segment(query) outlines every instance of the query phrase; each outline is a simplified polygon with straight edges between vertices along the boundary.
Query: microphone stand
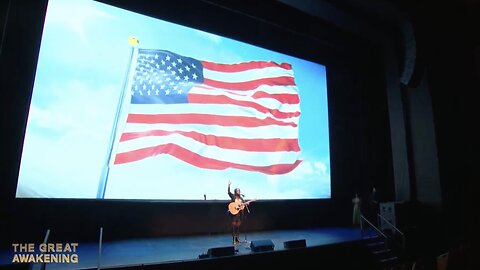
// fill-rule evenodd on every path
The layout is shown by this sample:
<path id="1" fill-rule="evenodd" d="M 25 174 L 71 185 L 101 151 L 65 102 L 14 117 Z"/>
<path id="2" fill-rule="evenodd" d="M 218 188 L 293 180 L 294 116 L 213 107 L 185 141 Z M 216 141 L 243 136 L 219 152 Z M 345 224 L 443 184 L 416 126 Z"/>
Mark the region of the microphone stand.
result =
<path id="1" fill-rule="evenodd" d="M 247 236 L 247 230 L 245 230 L 245 238 L 244 243 L 248 243 Z M 250 213 L 248 206 L 248 204 L 245 204 L 245 208 L 246 208 L 248 213 Z M 244 215 L 244 217 L 246 216 L 246 214 L 245 216 L 243 211 L 242 210 L 242 215 Z M 243 219 L 245 220 L 247 218 Z"/>

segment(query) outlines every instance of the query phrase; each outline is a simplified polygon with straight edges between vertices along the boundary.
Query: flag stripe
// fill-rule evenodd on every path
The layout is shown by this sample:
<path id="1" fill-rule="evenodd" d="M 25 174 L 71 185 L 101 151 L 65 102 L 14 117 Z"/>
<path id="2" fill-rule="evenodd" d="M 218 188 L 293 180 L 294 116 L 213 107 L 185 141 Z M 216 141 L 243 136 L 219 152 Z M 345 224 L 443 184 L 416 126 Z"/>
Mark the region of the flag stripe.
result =
<path id="1" fill-rule="evenodd" d="M 291 65 L 287 63 L 283 63 L 279 64 L 273 62 L 259 61 L 254 61 L 242 63 L 232 64 L 225 64 L 215 63 L 207 61 L 200 61 L 205 69 L 224 72 L 239 72 L 252 69 L 259 69 L 269 67 L 279 67 L 283 68 L 287 70 L 291 70 L 292 69 Z"/>
<path id="2" fill-rule="evenodd" d="M 139 104 L 132 104 L 130 110 L 131 113 L 152 115 L 165 113 L 166 114 L 183 114 L 187 113 L 200 114 L 216 115 L 233 116 L 254 117 L 262 120 L 268 117 L 272 117 L 279 121 L 288 123 L 289 122 L 298 124 L 299 117 L 283 118 L 274 118 L 271 114 L 259 112 L 258 110 L 248 107 L 244 107 L 231 104 L 211 104 L 182 103 L 178 104 L 172 104 L 164 105 L 160 108 L 154 104 L 143 105 Z M 288 110 L 284 110 L 287 112 L 296 112 L 294 106 L 290 105 L 284 105 Z"/>
<path id="3" fill-rule="evenodd" d="M 232 90 L 251 90 L 256 88 L 262 85 L 284 85 L 288 86 L 295 85 L 294 78 L 287 76 L 280 76 L 282 77 L 277 77 L 260 79 L 242 82 L 233 83 L 213 80 L 204 78 L 204 84 L 214 87 Z"/>
<path id="4" fill-rule="evenodd" d="M 300 100 L 298 94 L 282 94 L 284 93 L 278 94 L 270 94 L 266 92 L 262 91 L 257 91 L 256 93 L 251 96 L 255 99 L 268 98 L 274 99 L 282 103 L 283 104 L 299 104 Z"/>
<path id="5" fill-rule="evenodd" d="M 232 126 L 253 127 L 273 125 L 298 127 L 296 123 L 279 121 L 270 117 L 266 117 L 264 120 L 252 117 L 236 116 L 215 115 L 187 113 L 183 114 L 155 114 L 149 115 L 130 113 L 127 117 L 127 123 L 149 123 L 153 124 L 158 123 L 163 123 L 178 124 L 185 123 L 200 124 L 213 125 Z"/>
<path id="6" fill-rule="evenodd" d="M 203 74 L 204 78 L 220 81 L 232 83 L 249 81 L 258 79 L 269 78 L 273 78 L 277 77 L 288 76 L 293 78 L 293 70 L 287 70 L 277 66 L 275 67 L 267 67 L 260 69 L 250 69 L 242 71 L 236 72 L 227 72 L 204 69 Z"/>
<path id="7" fill-rule="evenodd" d="M 125 141 L 132 140 L 144 137 L 155 136 L 165 136 L 175 134 L 179 134 L 210 146 L 217 146 L 221 148 L 242 150 L 247 151 L 268 152 L 289 151 L 293 151 L 297 152 L 300 151 L 297 139 L 285 139 L 281 138 L 261 139 L 256 139 L 236 138 L 204 134 L 193 131 L 185 131 L 177 130 L 173 131 L 159 130 L 148 130 L 150 131 L 138 132 L 127 132 L 122 134 L 120 141 Z"/>
<path id="8" fill-rule="evenodd" d="M 277 99 L 269 98 L 262 98 L 256 99 L 248 95 L 240 95 L 242 94 L 228 92 L 215 89 L 216 90 L 209 90 L 195 87 L 189 92 L 189 96 L 197 94 L 202 95 L 208 95 L 213 97 L 218 96 L 222 96 L 242 102 L 252 102 L 259 105 L 252 106 L 254 107 L 258 106 L 265 107 L 265 109 L 271 109 L 280 111 L 286 113 L 295 113 L 299 112 L 300 108 L 299 103 L 295 104 L 283 103 L 279 102 Z M 219 105 L 222 103 L 214 103 Z"/>
<path id="9" fill-rule="evenodd" d="M 164 136 L 153 136 L 138 138 L 139 139 L 125 141 L 119 144 L 118 148 L 118 152 L 121 153 L 133 151 L 139 149 L 147 148 L 158 145 L 164 145 L 172 143 L 200 154 L 205 157 L 216 159 L 216 158 L 220 158 L 225 161 L 240 164 L 266 166 L 275 163 L 293 163 L 298 157 L 299 152 L 293 151 L 257 152 L 239 150 L 237 149 L 227 149 L 216 146 L 207 145 L 203 142 L 199 142 L 191 138 L 183 136 L 179 134 L 171 134 Z"/>
<path id="10" fill-rule="evenodd" d="M 298 137 L 298 131 L 296 128 L 288 126 L 265 126 L 249 128 L 248 129 L 241 127 L 227 127 L 216 125 L 188 124 L 142 124 L 130 123 L 125 126 L 124 133 L 147 132 L 151 130 L 180 131 L 188 132 L 195 131 L 204 134 L 212 134 L 219 136 L 242 138 L 255 138 L 260 137 L 266 139 L 271 139 L 275 138 L 282 139 L 293 139 Z"/>
<path id="11" fill-rule="evenodd" d="M 254 89 L 250 90 L 238 90 L 224 89 L 217 87 L 212 87 L 207 85 L 201 84 L 199 84 L 194 86 L 194 88 L 199 88 L 213 90 L 222 91 L 238 95 L 247 95 L 251 96 L 257 92 L 261 91 L 270 94 L 274 95 L 275 94 L 287 94 L 298 95 L 298 90 L 297 86 L 293 85 L 285 85 L 281 86 L 273 85 L 261 85 Z"/>
<path id="12" fill-rule="evenodd" d="M 143 149 L 139 149 L 126 153 L 121 153 L 117 154 L 114 164 L 120 164 L 142 160 L 143 159 L 161 154 L 168 154 L 188 163 L 200 168 L 206 169 L 223 170 L 231 168 L 264 173 L 270 175 L 285 174 L 296 168 L 301 162 L 301 160 L 297 160 L 292 164 L 277 164 L 266 166 L 257 166 L 232 163 L 216 159 L 208 158 L 186 149 L 172 143 L 155 146 Z"/>
<path id="13" fill-rule="evenodd" d="M 228 95 L 239 96 L 245 97 L 246 96 L 253 98 L 259 101 L 259 103 L 261 99 L 274 99 L 283 104 L 299 104 L 300 100 L 295 86 L 289 86 L 296 90 L 289 91 L 283 91 L 275 86 L 267 86 L 263 85 L 253 90 L 248 90 L 238 91 L 226 89 L 215 88 L 205 85 L 196 85 L 192 88 L 191 92 L 198 92 L 202 93 L 200 89 L 204 90 L 208 90 L 212 93 L 219 93 Z M 266 87 L 272 88 L 267 90 Z M 288 86 L 281 86 L 287 88 Z"/>
<path id="14" fill-rule="evenodd" d="M 230 104 L 235 105 L 252 108 L 262 113 L 267 113 L 271 115 L 276 118 L 281 118 L 281 119 L 285 118 L 298 117 L 300 114 L 300 112 L 291 112 L 289 113 L 283 112 L 277 109 L 270 109 L 263 106 L 255 102 L 249 101 L 242 101 L 230 98 L 224 95 L 222 96 L 216 96 L 196 94 L 189 94 L 188 99 L 190 103 L 209 104 Z"/>

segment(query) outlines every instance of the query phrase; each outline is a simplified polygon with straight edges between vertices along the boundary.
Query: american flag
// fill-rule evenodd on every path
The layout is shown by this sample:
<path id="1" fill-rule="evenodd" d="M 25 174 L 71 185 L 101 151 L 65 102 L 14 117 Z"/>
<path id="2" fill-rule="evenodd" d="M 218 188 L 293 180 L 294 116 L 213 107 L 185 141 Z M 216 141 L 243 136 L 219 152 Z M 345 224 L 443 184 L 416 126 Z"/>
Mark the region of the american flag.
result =
<path id="1" fill-rule="evenodd" d="M 272 175 L 289 173 L 301 163 L 298 139 L 298 126 L 300 114 L 300 102 L 291 65 L 286 63 L 279 64 L 267 61 L 255 61 L 232 64 L 213 63 L 179 55 L 169 51 L 161 50 L 139 49 L 134 65 L 134 71 L 129 83 L 131 96 L 125 128 L 121 134 L 115 155 L 114 164 L 123 164 L 166 154 L 197 167 L 205 169 L 222 170 L 231 168 L 264 173 Z"/>

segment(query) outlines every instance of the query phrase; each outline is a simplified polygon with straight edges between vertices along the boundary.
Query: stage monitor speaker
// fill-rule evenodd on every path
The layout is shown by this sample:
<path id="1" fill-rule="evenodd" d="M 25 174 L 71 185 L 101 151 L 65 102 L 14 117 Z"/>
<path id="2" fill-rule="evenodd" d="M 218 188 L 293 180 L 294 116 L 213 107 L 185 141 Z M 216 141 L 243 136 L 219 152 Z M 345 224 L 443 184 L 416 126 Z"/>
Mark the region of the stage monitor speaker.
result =
<path id="1" fill-rule="evenodd" d="M 253 252 L 266 251 L 270 251 L 274 250 L 274 245 L 272 241 L 270 240 L 256 240 L 251 242 L 250 247 Z"/>
<path id="2" fill-rule="evenodd" d="M 284 243 L 284 247 L 285 249 L 302 248 L 306 247 L 306 241 L 305 239 L 301 239 L 299 240 L 295 240 L 285 241 Z"/>
<path id="3" fill-rule="evenodd" d="M 219 247 L 213 248 L 208 249 L 207 253 L 209 257 L 216 257 L 229 256 L 233 256 L 235 252 L 235 250 L 234 246 L 227 246 L 223 247 Z"/>

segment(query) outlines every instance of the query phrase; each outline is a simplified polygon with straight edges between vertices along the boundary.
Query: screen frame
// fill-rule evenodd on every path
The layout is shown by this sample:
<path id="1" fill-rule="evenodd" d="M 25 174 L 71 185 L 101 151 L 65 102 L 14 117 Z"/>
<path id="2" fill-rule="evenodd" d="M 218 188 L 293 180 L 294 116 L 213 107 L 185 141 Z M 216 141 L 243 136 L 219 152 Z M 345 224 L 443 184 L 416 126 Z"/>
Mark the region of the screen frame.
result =
<path id="1" fill-rule="evenodd" d="M 267 23 L 268 26 L 277 31 L 285 32 L 286 31 L 292 34 L 298 35 L 300 37 L 301 43 L 307 43 L 312 42 L 315 38 L 307 36 L 306 35 L 307 39 L 305 39 L 305 34 L 301 33 L 298 33 L 275 24 Z M 191 201 L 198 201 L 195 199 L 161 199 L 163 198 L 155 199 L 137 199 L 125 198 L 125 200 L 155 201 L 173 202 L 184 201 L 182 200 Z M 332 198 L 332 179 L 330 179 L 330 198 L 306 198 L 284 199 L 280 198 L 276 199 L 267 199 L 270 200 L 282 200 L 280 201 L 287 200 L 285 201 L 292 200 L 314 200 L 321 199 L 319 200 L 327 199 L 327 200 Z M 246 18 L 250 23 L 251 25 L 256 26 L 265 24 L 265 21 L 253 16 L 246 16 Z M 282 40 L 277 40 L 280 35 L 275 39 L 265 39 L 268 43 L 279 44 L 283 44 Z M 120 6 L 120 8 L 138 13 L 139 14 L 151 17 L 156 19 L 165 20 L 164 18 L 153 17 L 149 14 L 144 14 L 140 13 L 136 10 L 126 9 Z M 108 2 L 117 2 L 115 1 L 95 1 L 119 8 L 118 7 Z M 66 199 L 72 199 L 87 200 L 91 199 L 95 200 L 99 198 L 63 198 Z M 245 14 L 240 13 L 237 11 L 230 11 L 236 15 L 245 17 Z M 56 198 L 40 197 L 37 199 L 64 199 L 62 198 Z M 35 199 L 35 197 L 19 197 L 15 199 L 21 199 L 26 198 L 31 199 Z M 217 5 L 211 5 L 213 8 L 218 9 L 216 8 L 224 9 L 224 7 L 220 7 Z M 313 61 L 310 59 L 301 58 L 302 60 L 309 61 Z M 189 27 L 196 27 L 198 26 L 191 26 L 183 24 L 179 24 Z M 118 199 L 111 199 L 107 198 L 102 200 L 112 200 L 114 201 Z M 325 66 L 317 61 L 312 63 L 320 64 L 325 67 Z M 221 25 L 218 21 L 216 25 Z M 262 33 L 262 37 L 264 32 L 263 28 Z M 205 16 L 204 14 L 199 16 Z M 272 48 L 266 48 L 270 50 Z M 328 99 L 327 101 L 327 107 L 328 105 Z M 198 14 L 203 14 L 202 12 Z M 291 40 L 296 40 L 295 38 Z M 282 51 L 278 53 L 283 53 Z M 293 55 L 295 57 L 299 56 Z M 252 45 L 259 46 L 254 44 Z M 198 29 L 194 28 L 192 29 Z M 328 89 L 327 92 L 328 95 Z"/>
<path id="2" fill-rule="evenodd" d="M 349 156 L 341 145 L 345 138 L 336 137 L 344 125 L 340 118 L 344 117 L 338 107 L 340 101 L 336 94 L 347 87 L 344 82 L 339 82 L 345 77 L 353 77 L 361 82 L 360 75 L 352 76 L 358 67 L 369 59 L 376 47 L 349 33 L 339 30 L 326 22 L 303 13 L 278 2 L 261 1 L 255 5 L 237 3 L 227 7 L 219 1 L 180 1 L 168 0 L 159 5 L 153 5 L 151 1 L 99 0 L 96 1 L 149 16 L 209 32 L 318 63 L 326 66 L 327 72 L 331 169 L 331 199 L 295 199 L 287 203 L 308 202 L 317 202 L 319 207 L 330 207 L 335 204 L 340 209 L 349 209 L 351 189 L 359 189 L 364 177 L 356 183 L 351 179 L 347 179 L 344 165 L 337 163 Z M 0 62 L 3 89 L 19 89 L 7 93 L 7 99 L 13 101 L 2 107 L 2 115 L 9 115 L 3 120 L 12 132 L 6 135 L 6 146 L 2 159 L 8 161 L 3 164 L 1 174 L 7 177 L 0 192 L 3 212 L 8 213 L 12 211 L 11 206 L 19 205 L 33 205 L 48 200 L 55 204 L 80 204 L 82 208 L 92 204 L 111 203 L 119 206 L 132 201 L 111 199 L 56 199 L 34 198 L 15 198 L 19 169 L 28 113 L 33 86 L 47 4 L 47 0 L 13 1 L 6 17 L 5 37 Z M 195 203 L 204 204 L 205 201 L 132 200 L 134 202 L 149 204 L 176 203 Z M 238 20 L 257 29 L 256 33 L 250 33 L 237 25 L 223 23 L 225 19 L 238 18 Z M 23 53 L 22 63 L 11 73 L 10 66 L 18 61 L 14 56 Z M 286 42 L 280 43 L 274 41 L 285 35 L 289 37 Z M 269 12 L 272 7 L 282 16 L 274 16 Z M 302 40 L 302 43 L 311 43 L 310 47 L 303 47 L 295 39 Z M 391 158 L 387 148 L 385 157 Z M 276 205 L 284 200 L 274 200 Z M 207 199 L 206 203 L 218 203 Z M 382 88 L 382 81 L 376 86 Z M 187 13 L 194 14 L 189 16 L 181 15 Z M 367 83 L 358 87 L 366 87 Z"/>

